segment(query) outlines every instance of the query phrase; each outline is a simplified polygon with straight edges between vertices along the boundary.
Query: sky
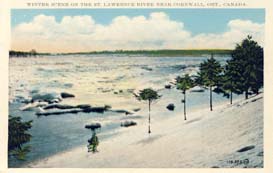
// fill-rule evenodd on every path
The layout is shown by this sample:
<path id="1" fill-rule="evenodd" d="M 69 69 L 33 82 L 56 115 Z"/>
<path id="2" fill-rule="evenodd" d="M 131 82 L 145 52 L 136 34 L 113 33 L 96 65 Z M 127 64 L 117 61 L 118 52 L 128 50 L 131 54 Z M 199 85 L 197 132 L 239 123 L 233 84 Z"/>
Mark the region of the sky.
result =
<path id="1" fill-rule="evenodd" d="M 252 35 L 259 44 L 263 45 L 264 33 L 265 13 L 263 9 L 56 9 L 48 9 L 44 10 L 40 9 L 14 9 L 11 13 L 12 41 L 12 49 L 27 51 L 35 49 L 39 52 L 71 52 L 130 49 L 181 49 L 232 48 L 239 42 L 248 35 Z"/>

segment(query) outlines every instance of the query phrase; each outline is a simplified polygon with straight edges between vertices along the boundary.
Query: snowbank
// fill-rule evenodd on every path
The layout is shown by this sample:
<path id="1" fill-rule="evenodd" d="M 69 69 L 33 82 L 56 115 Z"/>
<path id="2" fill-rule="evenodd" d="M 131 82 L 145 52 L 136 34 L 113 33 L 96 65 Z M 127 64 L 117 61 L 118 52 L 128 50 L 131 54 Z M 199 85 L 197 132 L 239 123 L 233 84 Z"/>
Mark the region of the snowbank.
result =
<path id="1" fill-rule="evenodd" d="M 98 147 L 99 152 L 94 154 L 88 153 L 86 145 L 39 161 L 26 166 L 44 168 L 48 167 L 89 168 L 99 168 L 103 167 L 112 168 L 116 167 L 139 168 L 161 168 L 165 167 L 174 168 L 201 168 L 224 167 L 263 167 L 263 93 L 247 100 L 237 101 L 233 105 L 225 104 L 215 107 L 213 112 L 204 109 L 193 112 L 188 112 L 188 120 L 184 121 L 182 112 L 176 114 L 171 118 L 156 122 L 152 120 L 152 132 L 149 136 L 147 133 L 148 124 L 146 123 L 128 128 L 121 128 L 119 134 L 100 143 Z"/>

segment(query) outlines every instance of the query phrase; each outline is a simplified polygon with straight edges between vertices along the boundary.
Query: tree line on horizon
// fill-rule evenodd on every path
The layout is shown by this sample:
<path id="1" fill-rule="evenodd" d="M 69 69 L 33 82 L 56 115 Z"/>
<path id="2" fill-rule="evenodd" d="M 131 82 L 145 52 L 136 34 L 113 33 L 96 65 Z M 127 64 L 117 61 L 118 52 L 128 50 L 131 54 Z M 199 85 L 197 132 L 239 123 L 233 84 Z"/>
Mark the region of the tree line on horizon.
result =
<path id="1" fill-rule="evenodd" d="M 29 52 L 21 51 L 12 51 L 14 50 L 9 51 L 9 56 L 12 57 L 22 57 L 37 56 L 38 55 L 37 51 L 34 49 L 30 50 Z"/>
<path id="2" fill-rule="evenodd" d="M 45 55 L 49 55 L 53 56 L 58 55 L 106 55 L 110 54 L 123 55 L 144 55 L 153 57 L 156 56 L 168 56 L 172 57 L 181 56 L 204 56 L 210 54 L 215 54 L 223 56 L 231 54 L 231 50 L 227 49 L 169 49 L 149 50 L 117 50 L 109 51 L 111 50 L 98 51 L 84 52 L 64 53 L 44 53 L 38 52 L 34 49 L 33 49 L 29 51 L 20 51 L 10 50 L 9 52 L 9 56 L 12 57 L 33 57 Z"/>

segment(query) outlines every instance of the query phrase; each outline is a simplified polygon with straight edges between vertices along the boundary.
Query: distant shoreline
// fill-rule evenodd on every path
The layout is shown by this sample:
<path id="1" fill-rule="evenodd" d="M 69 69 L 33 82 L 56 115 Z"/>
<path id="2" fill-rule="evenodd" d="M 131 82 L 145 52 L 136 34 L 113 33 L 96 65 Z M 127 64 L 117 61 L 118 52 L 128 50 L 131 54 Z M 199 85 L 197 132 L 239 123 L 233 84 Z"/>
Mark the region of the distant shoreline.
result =
<path id="1" fill-rule="evenodd" d="M 17 51 L 13 50 L 9 51 L 9 56 L 12 57 L 25 57 L 46 56 L 57 56 L 62 55 L 60 56 L 71 55 L 120 55 L 141 56 L 143 55 L 151 57 L 161 56 L 162 57 L 167 56 L 171 57 L 186 56 L 204 56 L 212 54 L 220 56 L 226 56 L 230 55 L 232 50 L 228 49 L 189 49 L 179 50 L 165 49 L 163 50 L 125 50 L 105 51 L 99 51 L 83 52 L 63 53 L 46 53 L 34 52 L 36 53 L 31 52 Z"/>

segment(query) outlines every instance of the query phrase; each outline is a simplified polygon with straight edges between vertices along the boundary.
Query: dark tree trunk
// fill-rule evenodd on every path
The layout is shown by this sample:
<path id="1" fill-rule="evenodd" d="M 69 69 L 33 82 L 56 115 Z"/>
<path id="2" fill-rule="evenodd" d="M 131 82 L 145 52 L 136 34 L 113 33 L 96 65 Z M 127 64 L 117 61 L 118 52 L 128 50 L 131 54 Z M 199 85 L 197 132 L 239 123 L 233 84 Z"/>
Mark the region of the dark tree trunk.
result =
<path id="1" fill-rule="evenodd" d="M 232 103 L 233 101 L 233 94 L 231 90 L 230 95 L 230 104 L 234 104 Z"/>
<path id="2" fill-rule="evenodd" d="M 184 92 L 184 120 L 187 120 L 186 115 L 186 89 Z"/>
<path id="3" fill-rule="evenodd" d="M 149 117 L 148 122 L 149 120 L 148 132 L 150 135 L 151 131 L 151 126 L 150 128 L 151 120 L 150 116 L 151 108 L 151 101 L 149 99 Z"/>
<path id="4" fill-rule="evenodd" d="M 214 110 L 212 108 L 212 86 L 210 86 L 210 111 Z"/>
<path id="5" fill-rule="evenodd" d="M 245 93 L 245 99 L 248 99 L 248 90 L 246 90 Z"/>

